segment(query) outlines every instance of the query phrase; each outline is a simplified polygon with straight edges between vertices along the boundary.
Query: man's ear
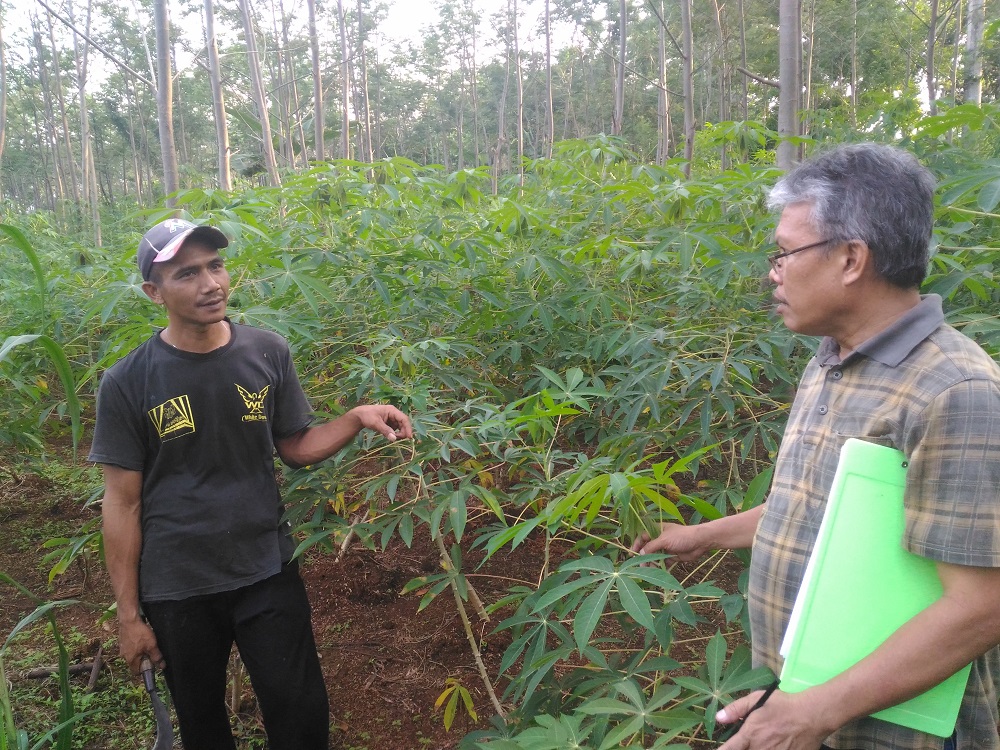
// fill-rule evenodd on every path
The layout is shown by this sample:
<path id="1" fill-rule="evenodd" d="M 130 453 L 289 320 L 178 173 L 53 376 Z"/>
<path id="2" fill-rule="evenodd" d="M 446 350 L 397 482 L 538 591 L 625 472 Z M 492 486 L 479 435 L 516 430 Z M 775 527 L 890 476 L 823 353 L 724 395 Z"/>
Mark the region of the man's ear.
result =
<path id="1" fill-rule="evenodd" d="M 873 260 L 870 248 L 864 240 L 851 240 L 844 245 L 843 265 L 844 275 L 844 284 L 850 284 L 855 283 L 873 270 Z"/>
<path id="2" fill-rule="evenodd" d="M 158 288 L 157 284 L 151 281 L 144 281 L 141 288 L 148 298 L 154 303 L 158 305 L 164 305 L 163 300 Z"/>

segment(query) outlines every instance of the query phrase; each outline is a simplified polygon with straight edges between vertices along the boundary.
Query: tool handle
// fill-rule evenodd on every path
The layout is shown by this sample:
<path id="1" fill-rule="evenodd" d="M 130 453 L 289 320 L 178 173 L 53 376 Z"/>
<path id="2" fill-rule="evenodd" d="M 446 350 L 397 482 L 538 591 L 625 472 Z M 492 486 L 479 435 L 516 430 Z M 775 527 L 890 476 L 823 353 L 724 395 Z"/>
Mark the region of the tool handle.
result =
<path id="1" fill-rule="evenodd" d="M 156 686 L 152 663 L 148 656 L 144 655 L 141 660 L 140 665 L 140 669 L 146 691 L 152 693 L 156 691 Z"/>

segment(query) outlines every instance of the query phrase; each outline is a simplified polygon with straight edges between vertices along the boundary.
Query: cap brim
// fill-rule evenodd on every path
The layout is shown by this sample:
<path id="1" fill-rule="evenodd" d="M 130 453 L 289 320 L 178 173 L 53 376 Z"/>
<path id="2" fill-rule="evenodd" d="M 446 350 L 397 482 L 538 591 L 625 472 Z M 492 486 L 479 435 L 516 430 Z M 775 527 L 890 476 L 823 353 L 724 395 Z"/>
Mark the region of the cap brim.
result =
<path id="1" fill-rule="evenodd" d="M 171 260 L 189 238 L 194 237 L 204 238 L 215 248 L 227 247 L 229 243 L 228 237 L 215 227 L 207 226 L 198 226 L 187 230 L 173 238 L 156 253 L 153 258 L 153 263 L 159 263 Z"/>

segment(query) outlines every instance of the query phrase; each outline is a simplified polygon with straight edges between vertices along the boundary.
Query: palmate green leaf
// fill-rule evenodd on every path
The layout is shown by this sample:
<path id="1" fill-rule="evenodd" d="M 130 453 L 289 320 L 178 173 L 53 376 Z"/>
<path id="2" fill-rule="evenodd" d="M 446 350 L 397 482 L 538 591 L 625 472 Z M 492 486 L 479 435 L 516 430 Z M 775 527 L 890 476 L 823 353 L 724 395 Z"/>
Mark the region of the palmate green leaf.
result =
<path id="1" fill-rule="evenodd" d="M 451 529 L 455 536 L 456 540 L 460 541 L 464 532 L 468 517 L 467 502 L 468 493 L 456 489 L 451 495 L 449 501 L 449 520 Z"/>
<path id="2" fill-rule="evenodd" d="M 610 575 L 615 572 L 614 563 L 606 557 L 599 555 L 590 555 L 590 556 L 568 561 L 562 564 L 559 569 L 561 572 L 581 570 L 587 570 Z"/>
<path id="3" fill-rule="evenodd" d="M 590 715 L 606 715 L 633 714 L 636 710 L 636 706 L 613 698 L 602 697 L 587 701 L 576 709 L 578 712 Z"/>
<path id="4" fill-rule="evenodd" d="M 620 724 L 606 736 L 604 741 L 600 746 L 600 750 L 610 750 L 610 748 L 622 747 L 625 739 L 642 731 L 645 725 L 645 717 L 640 714 L 635 716 L 629 720 Z"/>
<path id="5" fill-rule="evenodd" d="M 709 641 L 706 648 L 706 657 L 705 666 L 709 684 L 714 693 L 718 693 L 725 661 L 727 649 L 727 642 L 718 629 L 715 634 Z"/>
<path id="6" fill-rule="evenodd" d="M 635 621 L 650 630 L 654 629 L 654 619 L 646 593 L 628 576 L 619 574 L 617 578 L 617 593 L 624 609 Z"/>
<path id="7" fill-rule="evenodd" d="M 685 588 L 672 574 L 660 567 L 648 567 L 651 562 L 660 562 L 668 558 L 666 554 L 657 553 L 631 557 L 625 560 L 620 567 L 620 573 L 642 580 L 662 590 L 671 591 L 680 591 Z"/>
<path id="8" fill-rule="evenodd" d="M 699 513 L 703 517 L 708 520 L 715 520 L 721 518 L 723 515 L 715 506 L 697 497 L 682 494 L 680 498 L 683 503 L 690 506 Z"/>
<path id="9" fill-rule="evenodd" d="M 608 579 L 586 598 L 578 609 L 573 625 L 573 633 L 579 653 L 582 655 L 604 612 L 609 594 L 614 583 L 614 579 Z"/>
<path id="10" fill-rule="evenodd" d="M 592 585 L 600 581 L 606 580 L 606 578 L 598 575 L 593 575 L 581 577 L 560 585 L 540 596 L 536 602 L 532 611 L 537 612 L 547 609 L 553 604 L 566 598 L 568 595 L 581 588 Z"/>

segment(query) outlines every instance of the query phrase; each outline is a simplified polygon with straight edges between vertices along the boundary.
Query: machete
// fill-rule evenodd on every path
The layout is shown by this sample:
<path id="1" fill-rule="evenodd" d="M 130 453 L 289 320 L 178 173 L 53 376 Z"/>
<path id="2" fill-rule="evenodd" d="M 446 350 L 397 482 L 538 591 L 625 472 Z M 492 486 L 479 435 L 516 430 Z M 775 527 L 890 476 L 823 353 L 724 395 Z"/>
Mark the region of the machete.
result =
<path id="1" fill-rule="evenodd" d="M 167 709 L 158 692 L 152 664 L 148 657 L 143 656 L 141 663 L 141 672 L 145 688 L 150 697 L 155 718 L 157 731 L 155 743 L 152 750 L 171 750 L 173 743 L 173 727 Z"/>

